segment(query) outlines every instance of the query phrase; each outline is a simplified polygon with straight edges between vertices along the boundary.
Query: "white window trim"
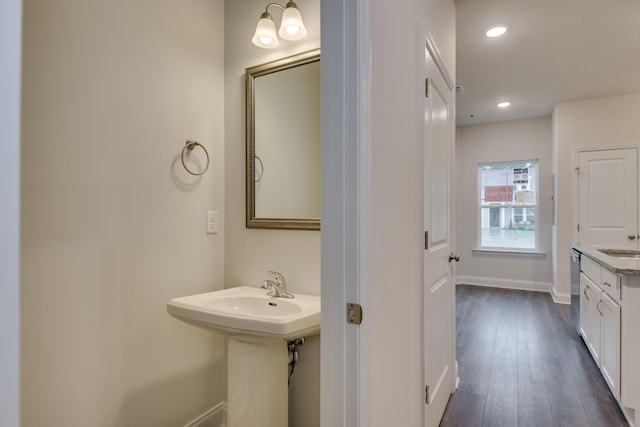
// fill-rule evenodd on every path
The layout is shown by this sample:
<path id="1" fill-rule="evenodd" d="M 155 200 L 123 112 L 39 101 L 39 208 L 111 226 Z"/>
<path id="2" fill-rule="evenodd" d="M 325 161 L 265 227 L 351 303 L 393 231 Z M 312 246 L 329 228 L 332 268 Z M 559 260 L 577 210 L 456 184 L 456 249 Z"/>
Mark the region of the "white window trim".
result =
<path id="1" fill-rule="evenodd" d="M 546 256 L 548 254 L 544 251 L 529 249 L 505 248 L 481 247 L 472 248 L 472 253 L 481 253 L 502 254 L 506 254 L 513 255 L 511 254 L 522 255 Z"/>
<path id="2" fill-rule="evenodd" d="M 547 255 L 540 249 L 540 230 L 538 229 L 540 216 L 539 193 L 539 159 L 527 159 L 523 160 L 515 160 L 491 162 L 483 162 L 477 164 L 476 216 L 477 232 L 476 243 L 476 247 L 471 250 L 474 252 L 479 252 L 505 254 L 508 253 L 534 255 Z M 503 205 L 495 205 L 500 208 L 504 207 L 523 208 L 535 208 L 535 248 L 502 247 L 490 246 L 482 246 L 482 209 L 491 207 L 488 205 L 481 205 L 481 198 L 482 183 L 481 174 L 481 167 L 485 165 L 506 165 L 508 166 L 523 163 L 535 163 L 535 179 L 536 187 L 534 192 L 535 200 L 535 204 Z"/>

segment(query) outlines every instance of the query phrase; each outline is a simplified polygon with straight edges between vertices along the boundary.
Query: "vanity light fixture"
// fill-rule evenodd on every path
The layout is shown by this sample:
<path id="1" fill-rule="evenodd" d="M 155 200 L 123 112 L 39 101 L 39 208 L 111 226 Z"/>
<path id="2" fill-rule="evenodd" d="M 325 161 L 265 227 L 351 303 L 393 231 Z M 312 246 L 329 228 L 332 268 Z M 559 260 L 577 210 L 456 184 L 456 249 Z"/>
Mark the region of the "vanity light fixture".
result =
<path id="1" fill-rule="evenodd" d="M 276 3 L 270 3 L 266 6 L 264 14 L 262 13 L 258 22 L 255 33 L 252 39 L 253 44 L 261 48 L 272 49 L 279 46 L 278 34 L 284 40 L 294 41 L 303 39 L 307 35 L 307 31 L 304 25 L 301 14 L 297 6 L 293 1 L 288 1 L 285 6 Z M 280 28 L 277 34 L 274 20 L 268 10 L 272 5 L 283 9 L 282 18 Z"/>
<path id="2" fill-rule="evenodd" d="M 509 26 L 505 24 L 501 24 L 499 25 L 494 25 L 488 28 L 485 33 L 486 36 L 492 38 L 501 36 L 507 32 L 509 28 Z"/>

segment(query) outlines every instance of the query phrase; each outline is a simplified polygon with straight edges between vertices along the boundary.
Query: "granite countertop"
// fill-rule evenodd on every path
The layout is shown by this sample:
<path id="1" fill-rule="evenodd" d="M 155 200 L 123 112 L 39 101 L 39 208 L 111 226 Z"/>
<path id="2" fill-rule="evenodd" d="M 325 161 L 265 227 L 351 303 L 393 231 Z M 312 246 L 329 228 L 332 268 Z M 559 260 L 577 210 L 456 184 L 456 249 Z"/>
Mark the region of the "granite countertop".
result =
<path id="1" fill-rule="evenodd" d="M 572 245 L 571 247 L 577 250 L 595 262 L 613 272 L 623 274 L 636 274 L 640 275 L 640 258 L 626 258 L 608 255 L 593 247 L 583 247 Z M 622 253 L 637 254 L 640 252 L 631 250 L 607 248 L 605 250 L 615 251 Z"/>

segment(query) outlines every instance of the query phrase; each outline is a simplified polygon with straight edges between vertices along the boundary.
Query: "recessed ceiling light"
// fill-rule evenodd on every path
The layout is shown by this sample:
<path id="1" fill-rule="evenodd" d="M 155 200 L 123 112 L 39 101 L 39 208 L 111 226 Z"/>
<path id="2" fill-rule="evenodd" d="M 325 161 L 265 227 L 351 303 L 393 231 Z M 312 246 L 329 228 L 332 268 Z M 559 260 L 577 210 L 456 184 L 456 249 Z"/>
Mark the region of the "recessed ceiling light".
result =
<path id="1" fill-rule="evenodd" d="M 500 102 L 502 103 L 498 103 L 497 106 L 499 108 L 506 108 L 510 106 L 512 104 L 509 102 Z"/>
<path id="2" fill-rule="evenodd" d="M 498 37 L 506 33 L 509 27 L 509 26 L 505 24 L 501 24 L 499 25 L 495 25 L 488 28 L 485 33 L 487 37 Z"/>

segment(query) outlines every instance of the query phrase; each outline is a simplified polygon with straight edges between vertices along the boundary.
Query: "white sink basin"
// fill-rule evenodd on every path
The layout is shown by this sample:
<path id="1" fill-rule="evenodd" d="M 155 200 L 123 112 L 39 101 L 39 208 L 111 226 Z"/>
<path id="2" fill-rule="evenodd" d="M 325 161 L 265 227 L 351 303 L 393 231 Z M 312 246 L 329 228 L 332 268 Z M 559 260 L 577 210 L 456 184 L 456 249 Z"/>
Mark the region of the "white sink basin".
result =
<path id="1" fill-rule="evenodd" d="M 290 339 L 317 334 L 320 330 L 320 297 L 296 294 L 294 299 L 272 297 L 266 295 L 267 291 L 263 289 L 243 286 L 173 299 L 167 303 L 167 311 L 175 317 L 191 324 L 231 336 L 265 338 Z"/>
<path id="2" fill-rule="evenodd" d="M 626 259 L 640 259 L 640 252 L 632 250 L 614 249 L 598 249 L 598 251 L 610 256 L 617 258 Z"/>

